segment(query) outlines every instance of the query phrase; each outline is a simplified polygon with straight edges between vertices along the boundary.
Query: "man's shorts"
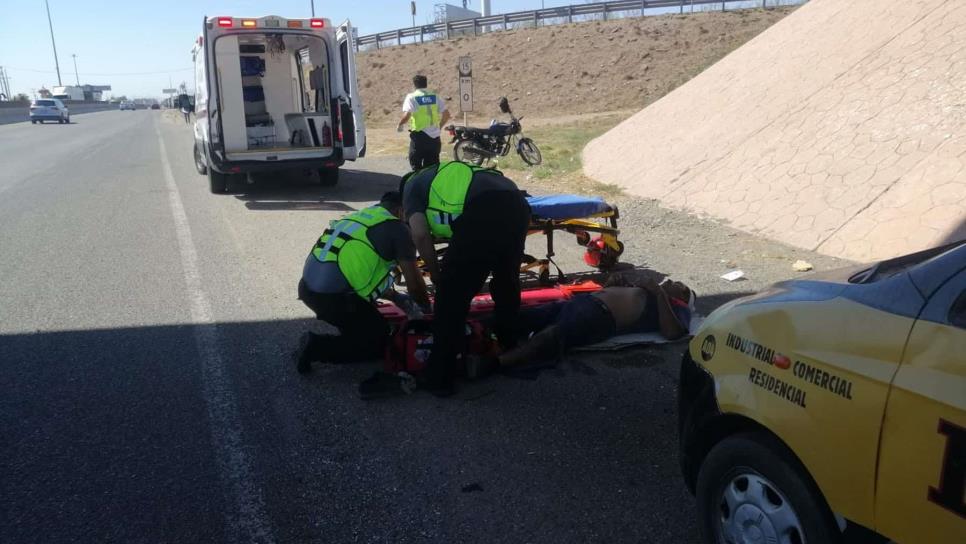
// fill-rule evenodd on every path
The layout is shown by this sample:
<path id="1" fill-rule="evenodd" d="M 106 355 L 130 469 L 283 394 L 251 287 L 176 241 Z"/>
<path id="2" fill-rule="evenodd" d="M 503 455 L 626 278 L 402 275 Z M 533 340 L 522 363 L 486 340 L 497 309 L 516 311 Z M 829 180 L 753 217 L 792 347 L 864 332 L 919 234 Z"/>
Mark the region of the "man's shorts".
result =
<path id="1" fill-rule="evenodd" d="M 616 332 L 616 325 L 613 317 L 603 301 L 589 294 L 579 294 L 567 301 L 559 302 L 521 311 L 521 318 L 528 331 L 536 333 L 550 326 L 556 326 L 561 349 L 565 351 L 574 348 L 600 342 L 614 336 Z"/>

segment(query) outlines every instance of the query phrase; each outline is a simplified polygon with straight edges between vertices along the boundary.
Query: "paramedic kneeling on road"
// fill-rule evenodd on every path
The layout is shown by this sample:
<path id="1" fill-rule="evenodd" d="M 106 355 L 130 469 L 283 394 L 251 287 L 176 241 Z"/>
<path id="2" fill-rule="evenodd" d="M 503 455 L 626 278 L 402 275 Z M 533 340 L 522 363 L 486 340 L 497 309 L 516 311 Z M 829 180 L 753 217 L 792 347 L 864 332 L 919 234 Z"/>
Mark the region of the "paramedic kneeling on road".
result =
<path id="1" fill-rule="evenodd" d="M 410 137 L 409 160 L 413 171 L 439 163 L 439 157 L 441 149 L 441 128 L 451 117 L 442 98 L 436 92 L 427 90 L 427 77 L 422 75 L 416 75 L 413 79 L 413 83 L 416 90 L 405 97 L 403 104 L 403 110 L 404 114 L 397 127 L 400 131 L 404 125 L 409 122 Z"/>
<path id="2" fill-rule="evenodd" d="M 425 373 L 425 387 L 435 394 L 444 395 L 452 393 L 456 358 L 463 348 L 465 322 L 472 298 L 477 295 L 491 272 L 490 292 L 495 304 L 494 331 L 505 348 L 512 346 L 516 321 L 520 305 L 520 286 L 519 273 L 530 216 L 530 208 L 517 186 L 496 170 L 473 167 L 461 162 L 446 162 L 434 167 L 427 168 L 403 178 L 404 211 L 420 254 L 425 261 L 436 289 L 435 310 L 433 323 L 434 343 Z M 441 264 L 437 263 L 434 239 L 450 240 Z"/>
<path id="3" fill-rule="evenodd" d="M 382 356 L 389 334 L 389 326 L 374 304 L 376 297 L 395 295 L 391 290 L 393 268 L 398 264 L 407 283 L 409 292 L 416 303 L 428 310 L 429 302 L 424 281 L 415 264 L 416 254 L 411 235 L 405 223 L 400 221 L 402 210 L 400 193 L 390 192 L 385 194 L 377 205 L 352 213 L 332 223 L 317 241 L 306 259 L 298 289 L 299 298 L 321 319 L 338 328 L 341 335 L 320 335 L 310 332 L 303 334 L 296 356 L 297 370 L 301 373 L 310 372 L 312 361 L 347 362 L 371 359 Z"/>
<path id="4" fill-rule="evenodd" d="M 521 321 L 523 332 L 534 333 L 530 340 L 518 348 L 507 351 L 496 358 L 471 357 L 467 364 L 467 377 L 471 379 L 480 378 L 502 367 L 509 367 L 534 361 L 556 358 L 569 349 L 600 342 L 618 334 L 657 332 L 671 341 L 689 334 L 689 327 L 695 299 L 693 292 L 684 284 L 667 280 L 659 285 L 651 279 L 633 284 L 619 277 L 613 286 L 609 286 L 596 293 L 575 295 L 571 300 L 549 304 L 522 312 Z"/>

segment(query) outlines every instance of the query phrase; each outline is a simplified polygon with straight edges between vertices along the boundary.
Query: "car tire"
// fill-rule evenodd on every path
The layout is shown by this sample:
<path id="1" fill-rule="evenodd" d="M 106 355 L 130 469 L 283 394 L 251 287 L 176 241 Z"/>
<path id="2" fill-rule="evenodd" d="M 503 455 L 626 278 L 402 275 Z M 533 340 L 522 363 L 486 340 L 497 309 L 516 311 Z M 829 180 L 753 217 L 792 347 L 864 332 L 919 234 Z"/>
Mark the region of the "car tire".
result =
<path id="1" fill-rule="evenodd" d="M 835 544 L 841 542 L 841 532 L 822 495 L 804 468 L 789 450 L 775 439 L 763 433 L 738 434 L 723 440 L 713 447 L 702 463 L 698 474 L 696 487 L 697 509 L 702 542 L 720 544 L 750 541 L 787 541 L 811 544 Z"/>
<path id="2" fill-rule="evenodd" d="M 211 168 L 207 168 L 207 173 L 209 181 L 210 192 L 213 194 L 223 194 L 228 193 L 231 175 L 218 172 Z"/>
<path id="3" fill-rule="evenodd" d="M 328 187 L 334 186 L 338 184 L 340 173 L 339 168 L 323 168 L 318 170 L 319 180 L 320 185 Z"/>
<path id="4" fill-rule="evenodd" d="M 195 143 L 193 151 L 194 162 L 196 170 L 200 175 L 206 175 L 208 172 L 208 168 L 207 161 L 204 156 L 199 149 L 197 144 Z"/>
<path id="5" fill-rule="evenodd" d="M 36 120 L 32 120 L 30 121 L 32 125 L 34 125 L 38 122 Z"/>

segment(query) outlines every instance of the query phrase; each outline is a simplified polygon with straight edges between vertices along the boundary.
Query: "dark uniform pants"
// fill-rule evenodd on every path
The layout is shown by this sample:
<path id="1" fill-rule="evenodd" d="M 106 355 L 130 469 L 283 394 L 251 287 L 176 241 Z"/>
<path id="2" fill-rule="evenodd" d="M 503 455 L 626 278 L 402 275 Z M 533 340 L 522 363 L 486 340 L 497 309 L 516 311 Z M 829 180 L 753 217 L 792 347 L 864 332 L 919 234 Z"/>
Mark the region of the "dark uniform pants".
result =
<path id="1" fill-rule="evenodd" d="M 322 294 L 313 292 L 306 287 L 304 281 L 300 281 L 298 287 L 299 299 L 315 313 L 318 319 L 326 322 L 339 329 L 340 335 L 312 335 L 307 350 L 310 360 L 330 362 L 350 362 L 371 360 L 382 357 L 389 338 L 389 325 L 373 304 L 353 293 L 345 294 Z"/>
<path id="2" fill-rule="evenodd" d="M 464 350 L 466 320 L 472 298 L 478 294 L 491 272 L 490 292 L 495 304 L 494 329 L 503 347 L 509 347 L 515 339 L 516 321 L 520 306 L 520 268 L 530 216 L 530 208 L 522 194 L 515 191 L 494 191 L 479 195 L 466 208 L 463 214 L 453 223 L 453 236 L 442 258 L 439 283 L 436 287 L 436 295 L 433 324 L 434 346 L 429 360 L 427 372 L 434 379 L 450 379 L 454 376 L 456 356 Z"/>
<path id="3" fill-rule="evenodd" d="M 409 160 L 412 170 L 416 171 L 426 167 L 440 163 L 439 157 L 441 150 L 441 142 L 440 138 L 432 138 L 422 131 L 410 131 L 410 137 Z"/>

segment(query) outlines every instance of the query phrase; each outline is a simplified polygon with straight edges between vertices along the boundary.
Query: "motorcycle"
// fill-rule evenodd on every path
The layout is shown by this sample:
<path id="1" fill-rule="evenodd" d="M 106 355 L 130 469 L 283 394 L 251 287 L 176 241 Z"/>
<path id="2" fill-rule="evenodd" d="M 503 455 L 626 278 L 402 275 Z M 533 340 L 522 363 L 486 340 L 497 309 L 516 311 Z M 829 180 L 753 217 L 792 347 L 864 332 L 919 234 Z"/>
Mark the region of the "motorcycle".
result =
<path id="1" fill-rule="evenodd" d="M 530 166 L 536 166 L 542 163 L 542 156 L 537 146 L 530 138 L 522 137 L 522 130 L 521 121 L 523 117 L 518 118 L 514 116 L 506 97 L 502 97 L 499 102 L 500 111 L 510 116 L 511 121 L 507 123 L 494 122 L 489 128 L 462 127 L 451 125 L 445 128 L 452 138 L 451 143 L 455 143 L 454 154 L 456 160 L 473 164 L 480 165 L 498 156 L 507 156 L 512 148 L 516 150 L 522 160 Z"/>

